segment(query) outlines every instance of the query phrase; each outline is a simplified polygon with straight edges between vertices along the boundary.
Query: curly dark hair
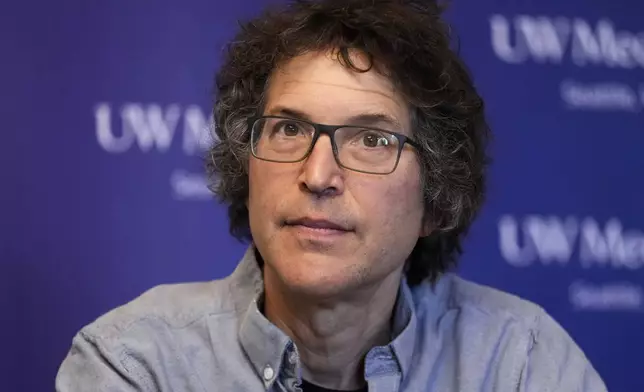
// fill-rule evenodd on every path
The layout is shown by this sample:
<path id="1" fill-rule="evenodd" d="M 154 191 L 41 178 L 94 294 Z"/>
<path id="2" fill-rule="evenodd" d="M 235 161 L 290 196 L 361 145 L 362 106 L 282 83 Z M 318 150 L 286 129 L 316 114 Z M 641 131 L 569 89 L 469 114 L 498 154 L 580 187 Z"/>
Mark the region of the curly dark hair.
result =
<path id="1" fill-rule="evenodd" d="M 449 27 L 442 18 L 444 7 L 431 0 L 300 0 L 276 9 L 268 9 L 258 17 L 242 25 L 240 31 L 228 46 L 220 71 L 216 74 L 214 113 L 216 131 L 219 141 L 212 146 L 206 165 L 208 176 L 213 182 L 212 190 L 228 208 L 231 234 L 238 239 L 252 241 L 246 200 L 249 192 L 248 161 L 250 152 L 248 119 L 262 113 L 264 95 L 273 70 L 282 62 L 307 52 L 335 50 L 341 63 L 357 72 L 366 72 L 353 65 L 349 55 L 349 50 L 358 50 L 368 56 L 370 67 L 388 77 L 402 94 L 411 110 L 413 136 L 422 148 L 418 152 L 420 162 L 426 214 L 425 218 L 434 230 L 430 236 L 418 240 L 408 260 L 405 273 L 410 286 L 427 279 L 433 282 L 444 272 L 455 265 L 462 251 L 461 242 L 481 206 L 485 191 L 485 169 L 489 161 L 485 151 L 489 136 L 483 103 L 463 62 L 450 47 Z"/>

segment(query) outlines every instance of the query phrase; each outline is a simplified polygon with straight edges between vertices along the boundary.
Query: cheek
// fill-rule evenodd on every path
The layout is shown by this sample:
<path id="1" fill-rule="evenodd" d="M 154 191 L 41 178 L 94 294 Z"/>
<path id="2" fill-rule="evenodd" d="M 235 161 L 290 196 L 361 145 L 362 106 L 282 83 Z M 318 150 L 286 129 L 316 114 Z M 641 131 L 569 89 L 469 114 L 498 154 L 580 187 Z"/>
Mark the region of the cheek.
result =
<path id="1" fill-rule="evenodd" d="M 292 180 L 293 174 L 287 171 L 286 165 L 278 166 L 251 158 L 248 171 L 249 193 L 246 203 L 249 213 L 251 221 L 254 219 L 257 223 L 261 223 L 260 218 L 267 222 L 268 217 L 275 213 L 283 199 L 283 195 L 288 188 L 287 181 Z"/>
<path id="2" fill-rule="evenodd" d="M 251 158 L 248 171 L 249 191 L 246 203 L 248 210 L 249 223 L 251 235 L 255 244 L 261 249 L 265 250 L 275 232 L 274 227 L 274 214 L 276 210 L 276 200 L 280 199 L 274 195 L 276 191 L 276 184 L 274 176 L 271 176 L 268 169 L 260 162 L 255 161 Z"/>
<path id="3" fill-rule="evenodd" d="M 259 217 L 265 214 L 270 207 L 266 204 L 272 199 L 267 196 L 271 191 L 271 183 L 260 164 L 259 164 L 252 159 L 249 165 L 249 192 L 248 199 L 246 202 L 251 222 L 251 226 L 253 226 L 254 221 L 259 221 L 258 217 Z"/>
<path id="4" fill-rule="evenodd" d="M 420 228 L 424 211 L 419 175 L 410 172 L 409 175 L 401 176 L 394 181 L 384 178 L 378 182 L 369 184 L 356 184 L 356 189 L 359 189 L 359 194 L 356 198 L 359 205 L 363 206 L 362 212 L 369 223 L 370 231 L 379 236 L 397 238 L 401 236 L 416 236 Z"/>

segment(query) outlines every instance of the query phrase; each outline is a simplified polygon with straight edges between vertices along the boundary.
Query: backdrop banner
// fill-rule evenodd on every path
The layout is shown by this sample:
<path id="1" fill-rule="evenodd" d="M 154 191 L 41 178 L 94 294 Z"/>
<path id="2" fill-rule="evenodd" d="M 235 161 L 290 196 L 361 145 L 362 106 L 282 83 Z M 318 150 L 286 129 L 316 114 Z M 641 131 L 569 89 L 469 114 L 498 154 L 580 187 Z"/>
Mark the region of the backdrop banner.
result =
<path id="1" fill-rule="evenodd" d="M 6 129 L 0 140 L 1 206 L 0 280 L 1 334 L 5 339 L 0 367 L 3 391 L 52 391 L 55 375 L 76 331 L 101 315 L 159 284 L 217 279 L 231 273 L 246 247 L 229 236 L 227 212 L 206 189 L 203 165 L 205 147 L 214 142 L 210 128 L 213 76 L 226 42 L 237 29 L 237 20 L 254 15 L 269 1 L 168 0 L 164 1 L 58 2 L 12 2 L 0 14 L 3 48 L 1 105 Z M 448 12 L 456 44 L 468 63 L 486 103 L 494 136 L 488 200 L 467 241 L 459 273 L 466 278 L 522 296 L 543 306 L 574 337 L 613 391 L 644 392 L 644 294 L 644 34 L 644 3 L 636 0 L 613 2 L 555 1 L 456 0 Z"/>

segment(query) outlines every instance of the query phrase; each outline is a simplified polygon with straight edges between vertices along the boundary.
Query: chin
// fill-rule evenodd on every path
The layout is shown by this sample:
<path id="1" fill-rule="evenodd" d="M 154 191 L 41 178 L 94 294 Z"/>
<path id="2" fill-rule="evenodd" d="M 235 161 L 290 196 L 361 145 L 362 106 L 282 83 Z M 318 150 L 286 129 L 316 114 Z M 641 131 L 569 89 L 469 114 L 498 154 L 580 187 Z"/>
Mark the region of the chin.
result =
<path id="1" fill-rule="evenodd" d="M 298 260 L 294 260 L 275 267 L 281 281 L 290 291 L 310 296 L 323 297 L 332 296 L 348 292 L 362 285 L 366 279 L 365 269 L 354 265 L 342 265 L 341 263 L 347 261 L 328 256 L 318 257 L 303 257 Z"/>
<path id="2" fill-rule="evenodd" d="M 276 236 L 269 242 L 261 242 L 265 247 L 259 251 L 265 254 L 264 260 L 265 268 L 270 268 L 273 282 L 281 285 L 290 292 L 308 296 L 327 297 L 349 292 L 363 285 L 367 279 L 370 271 L 365 260 L 349 256 L 357 253 L 354 249 L 356 244 L 342 242 L 326 247 L 314 242 L 302 242 L 290 236 L 284 237 Z"/>
<path id="3" fill-rule="evenodd" d="M 305 281 L 299 280 L 297 281 L 286 281 L 284 282 L 289 291 L 289 292 L 305 297 L 321 299 L 339 297 L 351 293 L 356 285 L 351 282 L 339 282 Z"/>

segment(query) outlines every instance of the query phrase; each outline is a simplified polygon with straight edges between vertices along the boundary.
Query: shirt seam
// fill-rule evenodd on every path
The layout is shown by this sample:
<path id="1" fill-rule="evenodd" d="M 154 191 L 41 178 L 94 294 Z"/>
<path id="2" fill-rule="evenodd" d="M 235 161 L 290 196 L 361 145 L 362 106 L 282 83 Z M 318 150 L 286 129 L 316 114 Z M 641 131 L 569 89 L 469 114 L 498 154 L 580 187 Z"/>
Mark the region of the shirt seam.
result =
<path id="1" fill-rule="evenodd" d="M 103 356 L 107 354 L 110 356 L 114 356 L 116 360 L 109 361 L 109 365 L 114 367 L 128 377 L 127 383 L 134 386 L 145 385 L 141 383 L 141 378 L 139 374 L 133 374 L 127 365 L 126 366 L 123 360 L 127 354 L 122 344 L 120 344 L 116 347 L 111 346 L 110 341 L 87 333 L 81 330 L 78 334 L 95 346 L 100 353 L 101 351 Z M 146 392 L 148 389 L 146 386 Z"/>
<path id="2" fill-rule="evenodd" d="M 186 322 L 181 324 L 176 324 L 161 315 L 147 315 L 136 318 L 122 325 L 118 325 L 114 323 L 107 324 L 106 327 L 114 330 L 111 331 L 103 332 L 100 327 L 91 325 L 82 329 L 82 332 L 84 336 L 92 337 L 106 341 L 113 341 L 121 338 L 137 325 L 146 321 L 160 321 L 173 330 L 180 330 L 185 329 L 209 317 L 217 317 L 229 315 L 239 315 L 238 311 L 233 309 L 218 312 L 216 311 L 205 313 L 193 318 Z"/>

